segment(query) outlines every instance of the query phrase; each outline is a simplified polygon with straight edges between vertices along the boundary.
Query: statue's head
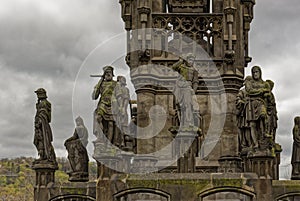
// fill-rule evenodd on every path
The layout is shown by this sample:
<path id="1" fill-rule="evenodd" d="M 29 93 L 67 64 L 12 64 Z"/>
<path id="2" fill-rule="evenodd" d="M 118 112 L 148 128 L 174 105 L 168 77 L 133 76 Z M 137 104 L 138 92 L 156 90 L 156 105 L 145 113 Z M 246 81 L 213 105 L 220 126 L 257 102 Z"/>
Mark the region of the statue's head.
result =
<path id="1" fill-rule="evenodd" d="M 83 120 L 79 115 L 75 120 L 77 126 L 84 125 Z"/>
<path id="2" fill-rule="evenodd" d="M 260 80 L 262 77 L 262 72 L 260 67 L 258 66 L 253 66 L 251 70 L 252 76 L 253 79 L 256 80 Z"/>
<path id="3" fill-rule="evenodd" d="M 252 76 L 246 76 L 245 81 L 251 81 L 252 80 Z"/>
<path id="4" fill-rule="evenodd" d="M 47 98 L 46 91 L 44 88 L 40 88 L 35 91 L 35 92 L 37 95 L 38 99 L 43 99 Z"/>
<path id="5" fill-rule="evenodd" d="M 300 116 L 296 116 L 294 119 L 294 123 L 295 125 L 299 125 L 300 121 Z"/>
<path id="6" fill-rule="evenodd" d="M 114 70 L 112 66 L 106 66 L 104 67 L 103 68 L 103 73 L 104 71 L 103 75 L 105 80 L 107 81 L 111 81 L 113 77 L 114 76 L 113 71 Z"/>
<path id="7" fill-rule="evenodd" d="M 193 65 L 195 58 L 195 56 L 191 53 L 187 53 L 189 54 L 186 54 L 185 58 L 188 64 Z"/>
<path id="8" fill-rule="evenodd" d="M 126 85 L 126 78 L 123 76 L 117 76 L 117 81 L 121 83 L 122 85 Z"/>

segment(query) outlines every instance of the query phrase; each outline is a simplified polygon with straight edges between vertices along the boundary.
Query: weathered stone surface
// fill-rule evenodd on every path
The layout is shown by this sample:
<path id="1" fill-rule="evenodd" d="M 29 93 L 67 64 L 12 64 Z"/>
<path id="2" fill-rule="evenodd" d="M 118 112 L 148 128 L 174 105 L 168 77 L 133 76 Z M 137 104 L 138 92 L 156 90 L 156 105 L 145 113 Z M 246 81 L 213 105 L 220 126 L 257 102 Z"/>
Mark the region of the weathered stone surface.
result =
<path id="1" fill-rule="evenodd" d="M 88 181 L 89 176 L 88 169 L 88 162 L 89 160 L 86 148 L 83 143 L 87 144 L 85 139 L 82 143 L 82 141 L 79 136 L 79 132 L 82 130 L 76 127 L 73 136 L 67 139 L 64 144 L 68 152 L 68 157 L 70 165 L 72 170 L 68 173 L 69 175 L 69 181 L 79 182 L 80 181 Z"/>
<path id="2" fill-rule="evenodd" d="M 34 142 L 33 142 L 36 147 L 38 151 L 39 159 L 35 160 L 33 164 L 47 164 L 55 166 L 57 166 L 56 157 L 53 146 L 52 145 L 53 138 L 52 131 L 50 126 L 51 118 L 51 104 L 47 99 L 46 89 L 40 88 L 35 91 L 37 95 L 36 112 L 34 126 L 34 132 L 35 130 L 34 138 Z"/>
<path id="3" fill-rule="evenodd" d="M 300 180 L 300 116 L 299 118 L 298 116 L 294 118 L 293 139 L 294 140 L 293 145 L 292 156 L 291 161 L 293 169 L 292 170 L 292 178 L 290 179 L 296 180 Z"/>
<path id="4" fill-rule="evenodd" d="M 110 100 L 115 99 L 113 90 L 118 84 L 113 79 L 112 67 L 104 67 L 104 76 L 95 87 L 93 95 L 94 101 L 101 95 L 94 117 L 95 124 L 94 131 L 96 137 L 94 155 L 98 165 L 98 178 L 96 186 L 96 201 L 126 200 L 195 201 L 226 200 L 269 201 L 275 198 L 282 200 L 291 195 L 292 190 L 299 190 L 296 183 L 277 183 L 281 146 L 275 143 L 277 124 L 277 115 L 275 99 L 272 89 L 274 82 L 261 80 L 261 71 L 259 67 L 252 68 L 252 76 L 244 78 L 244 69 L 252 59 L 248 54 L 248 34 L 253 16 L 254 0 L 215 0 L 211 1 L 201 0 L 146 0 L 142 1 L 120 0 L 122 15 L 128 35 L 126 62 L 129 66 L 131 79 L 137 93 L 136 110 L 127 129 L 125 112 L 113 114 Z M 115 132 L 116 125 L 129 133 Z M 188 61 L 190 53 L 195 56 L 192 64 Z M 121 94 L 127 94 L 128 90 L 121 86 L 123 90 Z M 296 158 L 293 162 L 294 167 L 298 166 Z M 101 139 L 101 134 L 105 135 L 108 140 Z M 119 138 L 120 134 L 124 134 L 125 138 Z M 124 148 L 127 152 L 123 152 L 118 148 Z M 297 179 L 297 167 L 294 171 Z M 244 81 L 245 89 L 241 89 Z M 195 121 L 195 117 L 199 117 L 199 121 Z M 279 189 L 280 185 L 287 188 Z"/>
<path id="5" fill-rule="evenodd" d="M 103 181 L 102 188 L 102 192 L 109 191 L 104 196 L 111 195 L 115 195 L 110 198 L 105 196 L 105 200 L 113 200 L 113 197 L 119 199 L 126 196 L 140 196 L 139 198 L 149 194 L 154 197 L 158 195 L 157 200 L 162 200 L 187 201 L 197 200 L 201 198 L 205 200 L 210 193 L 208 192 L 213 192 L 213 189 L 219 189 L 214 193 L 227 191 L 229 194 L 233 194 L 233 191 L 238 192 L 236 189 L 240 189 L 240 194 L 245 194 L 246 197 L 252 198 L 255 196 L 254 189 L 254 185 L 259 182 L 255 174 L 251 173 L 232 174 L 224 174 L 220 173 L 210 174 L 178 173 L 177 174 L 163 173 L 155 173 L 157 174 L 137 175 L 115 175 L 115 181 L 110 180 L 110 185 L 108 185 L 107 181 Z M 109 186 L 118 186 L 118 188 L 111 189 Z M 256 198 L 260 201 L 259 197 Z"/>
<path id="6" fill-rule="evenodd" d="M 300 189 L 300 181 L 296 180 L 274 180 L 272 181 L 273 193 L 273 199 L 276 200 L 280 201 L 289 200 L 295 200 L 299 199 L 300 193 L 299 195 Z"/>

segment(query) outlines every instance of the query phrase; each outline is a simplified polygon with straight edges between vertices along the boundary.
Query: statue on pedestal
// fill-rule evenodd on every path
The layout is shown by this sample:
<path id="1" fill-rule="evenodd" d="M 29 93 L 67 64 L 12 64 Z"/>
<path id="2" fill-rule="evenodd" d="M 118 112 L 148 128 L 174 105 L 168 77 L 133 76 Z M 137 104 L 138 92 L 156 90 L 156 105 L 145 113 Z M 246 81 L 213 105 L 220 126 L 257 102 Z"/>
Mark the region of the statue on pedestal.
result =
<path id="1" fill-rule="evenodd" d="M 274 146 L 274 142 L 277 125 L 277 115 L 275 99 L 274 95 L 271 91 L 274 85 L 274 84 L 271 80 L 267 81 L 262 80 L 262 76 L 261 67 L 255 66 L 251 68 L 252 76 L 247 76 L 244 82 L 245 88 L 241 90 L 237 96 L 236 104 L 237 112 L 237 119 L 240 136 L 239 137 L 240 139 L 241 151 L 261 151 L 269 154 L 273 154 L 270 152 Z"/>
<path id="2" fill-rule="evenodd" d="M 81 117 L 78 117 L 76 120 L 77 127 L 75 129 L 73 136 L 67 139 L 64 144 L 68 152 L 68 157 L 72 171 L 69 174 L 69 181 L 88 181 L 88 162 L 89 160 L 86 148 L 87 140 L 87 131 L 83 124 L 83 121 Z M 80 140 L 83 138 L 85 140 Z M 81 127 L 83 126 L 84 128 Z"/>
<path id="3" fill-rule="evenodd" d="M 123 76 L 117 76 L 117 83 L 114 91 L 113 104 L 113 112 L 115 121 L 117 126 L 116 131 L 114 138 L 115 144 L 120 146 L 118 147 L 124 147 L 125 145 L 125 137 L 128 133 L 128 114 L 127 110 L 129 105 L 130 95 L 129 90 L 126 86 L 126 78 Z"/>
<path id="4" fill-rule="evenodd" d="M 249 104 L 249 98 L 247 95 L 245 88 L 241 89 L 238 94 L 236 99 L 237 119 L 237 125 L 239 129 L 239 138 L 240 150 L 243 151 L 247 151 L 258 148 L 258 143 L 257 139 L 256 134 L 255 132 L 251 132 L 251 130 L 249 118 L 249 113 L 251 110 L 251 108 Z M 244 85 L 251 81 L 252 80 L 252 76 L 247 76 L 244 81 Z"/>
<path id="5" fill-rule="evenodd" d="M 35 159 L 34 164 L 51 164 L 55 166 L 57 166 L 56 157 L 52 143 L 53 139 L 52 132 L 50 125 L 51 119 L 51 104 L 47 99 L 46 90 L 42 88 L 38 88 L 35 92 L 37 95 L 36 112 L 34 125 L 35 131 L 34 138 L 34 142 L 33 142 L 37 149 L 39 157 L 40 158 L 36 160 Z"/>
<path id="6" fill-rule="evenodd" d="M 92 95 L 92 99 L 96 101 L 100 95 L 100 99 L 94 114 L 94 133 L 98 139 L 93 143 L 106 143 L 102 136 L 105 136 L 111 143 L 119 148 L 123 148 L 126 146 L 125 142 L 125 138 L 128 133 L 128 113 L 127 111 L 129 104 L 130 97 L 129 90 L 126 86 L 126 78 L 123 76 L 118 76 L 117 81 L 113 80 L 113 67 L 109 66 L 105 66 L 103 69 L 104 72 L 99 82 L 95 87 Z"/>
<path id="7" fill-rule="evenodd" d="M 278 119 L 277 112 L 276 103 L 274 94 L 272 92 L 274 86 L 274 82 L 270 80 L 266 80 L 270 87 L 270 96 L 267 97 L 267 111 L 269 118 L 269 123 L 268 121 L 269 127 L 269 133 L 272 137 L 273 141 L 275 142 L 277 126 L 278 126 L 277 123 Z"/>
<path id="8" fill-rule="evenodd" d="M 198 85 L 198 74 L 197 70 L 195 70 L 193 66 L 195 57 L 191 54 L 187 54 L 185 61 L 181 58 L 171 67 L 176 71 L 180 74 L 179 75 L 174 88 L 174 94 L 176 101 L 176 110 L 180 124 L 180 128 L 186 128 L 190 127 L 199 126 L 200 116 L 199 109 L 195 93 L 196 93 Z"/>
<path id="9" fill-rule="evenodd" d="M 92 94 L 92 100 L 96 100 L 101 96 L 96 109 L 94 112 L 94 127 L 93 131 L 97 138 L 97 142 L 102 140 L 103 133 L 111 143 L 117 145 L 115 141 L 114 143 L 114 137 L 115 123 L 112 111 L 112 100 L 117 81 L 113 80 L 113 67 L 109 66 L 105 66 L 103 69 L 104 72 L 96 86 L 95 85 L 94 90 Z"/>
<path id="10" fill-rule="evenodd" d="M 294 142 L 293 143 L 292 157 L 291 161 L 292 165 L 292 179 L 296 180 L 300 180 L 300 117 L 298 116 L 294 118 L 293 138 Z"/>
<path id="11" fill-rule="evenodd" d="M 201 122 L 201 118 L 198 104 L 196 94 L 198 86 L 198 73 L 194 66 L 195 55 L 187 54 L 185 59 L 180 58 L 172 67 L 172 69 L 178 72 L 178 77 L 175 84 L 173 93 L 175 98 L 175 103 L 176 107 L 174 112 L 175 120 L 173 123 L 173 127 L 169 130 L 175 135 L 177 140 L 176 144 L 177 150 L 175 150 L 179 155 L 183 154 L 178 161 L 178 172 L 195 172 L 195 157 L 199 154 L 200 146 Z M 181 150 L 184 150 L 186 146 L 191 146 L 185 153 L 181 153 Z M 175 128 L 179 126 L 179 129 Z"/>

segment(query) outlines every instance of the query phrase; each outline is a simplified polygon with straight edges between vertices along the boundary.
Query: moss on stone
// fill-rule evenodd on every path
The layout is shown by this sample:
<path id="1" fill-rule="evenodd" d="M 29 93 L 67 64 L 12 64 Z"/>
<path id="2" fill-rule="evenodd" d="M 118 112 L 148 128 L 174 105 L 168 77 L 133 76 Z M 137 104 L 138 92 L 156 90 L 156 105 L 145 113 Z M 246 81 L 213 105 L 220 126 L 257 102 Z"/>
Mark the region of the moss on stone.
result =
<path id="1" fill-rule="evenodd" d="M 242 187 L 243 185 L 243 181 L 242 179 L 238 179 L 222 178 L 215 178 L 217 179 L 213 179 L 212 182 L 214 187 L 222 187 L 226 186 L 233 187 Z"/>

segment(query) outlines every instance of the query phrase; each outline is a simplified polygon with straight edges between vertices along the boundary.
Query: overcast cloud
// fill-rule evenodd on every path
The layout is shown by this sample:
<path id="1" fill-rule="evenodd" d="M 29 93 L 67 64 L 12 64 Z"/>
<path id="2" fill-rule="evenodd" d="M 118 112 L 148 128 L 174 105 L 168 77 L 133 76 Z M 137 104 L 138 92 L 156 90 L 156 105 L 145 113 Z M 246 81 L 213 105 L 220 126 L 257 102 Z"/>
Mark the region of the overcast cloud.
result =
<path id="1" fill-rule="evenodd" d="M 120 8 L 118 0 L 29 0 L 0 0 L 0 115 L 1 138 L 0 145 L 0 157 L 37 156 L 36 149 L 32 143 L 33 137 L 33 122 L 36 98 L 33 90 L 43 86 L 48 92 L 48 96 L 53 108 L 53 118 L 52 127 L 54 135 L 54 145 L 58 156 L 65 156 L 66 152 L 62 142 L 74 132 L 74 116 L 82 115 L 87 122 L 91 121 L 90 113 L 95 106 L 94 102 L 83 104 L 79 101 L 72 102 L 72 94 L 74 88 L 74 98 L 90 96 L 91 88 L 97 81 L 87 77 L 92 73 L 100 73 L 98 68 L 109 63 L 109 56 L 99 59 L 104 53 L 108 55 L 117 53 L 114 63 L 122 63 L 125 41 L 122 42 L 123 24 L 120 15 Z M 250 40 L 250 53 L 253 59 L 245 73 L 250 74 L 250 66 L 259 65 L 263 68 L 263 79 L 272 79 L 275 83 L 274 91 L 277 101 L 279 124 L 277 140 L 283 147 L 282 160 L 283 165 L 289 164 L 292 145 L 293 116 L 300 115 L 300 84 L 299 80 L 300 74 L 297 58 L 300 53 L 300 42 L 299 15 L 300 5 L 299 0 L 258 0 L 255 9 L 255 17 L 251 27 Z M 102 50 L 89 57 L 89 61 L 84 64 L 85 58 L 100 44 Z M 94 139 L 91 130 L 91 125 L 87 124 L 90 134 L 90 142 Z M 92 150 L 91 142 L 88 150 Z M 114 43 L 107 42 L 116 39 Z M 87 65 L 92 68 L 87 69 Z"/>

